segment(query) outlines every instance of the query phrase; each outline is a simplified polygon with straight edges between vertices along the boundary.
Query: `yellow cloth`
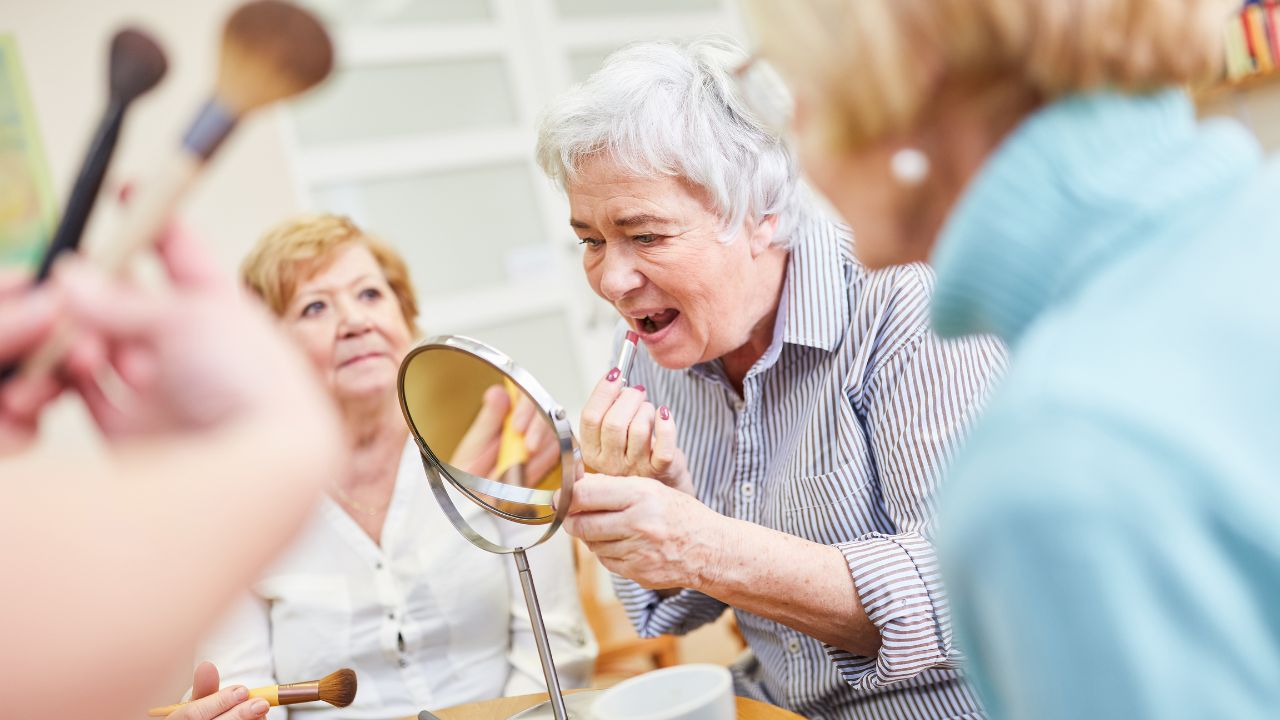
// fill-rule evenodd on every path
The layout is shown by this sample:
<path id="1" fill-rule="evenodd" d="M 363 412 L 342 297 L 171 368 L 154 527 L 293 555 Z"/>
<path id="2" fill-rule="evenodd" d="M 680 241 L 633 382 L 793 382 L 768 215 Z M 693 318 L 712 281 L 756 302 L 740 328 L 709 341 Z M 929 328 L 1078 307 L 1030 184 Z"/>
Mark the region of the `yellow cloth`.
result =
<path id="1" fill-rule="evenodd" d="M 511 404 L 503 424 L 498 455 L 494 471 L 494 478 L 501 478 L 512 467 L 526 463 L 530 458 L 523 433 L 513 425 L 517 404 L 524 398 L 521 390 L 508 378 L 504 377 L 503 383 Z"/>

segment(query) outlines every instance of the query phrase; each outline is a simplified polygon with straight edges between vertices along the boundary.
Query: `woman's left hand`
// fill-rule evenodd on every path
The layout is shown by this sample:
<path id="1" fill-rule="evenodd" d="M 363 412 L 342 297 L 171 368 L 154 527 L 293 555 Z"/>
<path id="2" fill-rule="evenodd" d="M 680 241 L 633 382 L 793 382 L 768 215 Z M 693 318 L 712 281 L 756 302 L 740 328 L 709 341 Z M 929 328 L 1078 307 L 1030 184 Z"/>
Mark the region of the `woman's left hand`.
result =
<path id="1" fill-rule="evenodd" d="M 567 532 L 584 541 L 607 569 L 651 589 L 689 588 L 702 589 L 712 585 L 721 566 L 718 560 L 724 552 L 729 530 L 727 519 L 690 495 L 644 477 L 616 477 L 587 473 L 573 485 L 572 503 L 563 524 Z"/>

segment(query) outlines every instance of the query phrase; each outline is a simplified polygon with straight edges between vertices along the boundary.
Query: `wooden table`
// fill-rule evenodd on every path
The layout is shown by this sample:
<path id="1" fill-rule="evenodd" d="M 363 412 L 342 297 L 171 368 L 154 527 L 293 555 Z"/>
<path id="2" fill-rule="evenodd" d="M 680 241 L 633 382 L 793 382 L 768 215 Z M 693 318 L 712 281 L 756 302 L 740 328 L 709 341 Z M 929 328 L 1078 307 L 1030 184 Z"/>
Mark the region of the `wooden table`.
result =
<path id="1" fill-rule="evenodd" d="M 446 709 L 431 711 L 441 720 L 501 720 L 546 700 L 548 696 L 544 693 L 498 699 L 461 705 Z M 800 716 L 780 708 L 753 700 L 740 697 L 736 698 L 737 716 L 740 720 L 804 720 Z M 418 720 L 415 718 L 407 718 L 404 720 Z"/>

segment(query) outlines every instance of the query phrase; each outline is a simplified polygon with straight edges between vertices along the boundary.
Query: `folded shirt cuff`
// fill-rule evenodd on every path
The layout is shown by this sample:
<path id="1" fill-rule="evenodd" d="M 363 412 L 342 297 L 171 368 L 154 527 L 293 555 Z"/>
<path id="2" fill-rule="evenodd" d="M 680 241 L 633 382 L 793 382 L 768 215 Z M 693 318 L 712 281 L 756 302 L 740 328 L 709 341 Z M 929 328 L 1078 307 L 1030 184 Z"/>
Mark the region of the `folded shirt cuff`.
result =
<path id="1" fill-rule="evenodd" d="M 919 533 L 886 535 L 876 533 L 836 546 L 844 555 L 863 608 L 871 622 L 880 630 L 882 643 L 875 658 L 861 657 L 827 645 L 827 652 L 846 681 L 855 687 L 867 689 L 908 679 L 932 667 L 954 667 L 950 614 L 934 549 Z"/>

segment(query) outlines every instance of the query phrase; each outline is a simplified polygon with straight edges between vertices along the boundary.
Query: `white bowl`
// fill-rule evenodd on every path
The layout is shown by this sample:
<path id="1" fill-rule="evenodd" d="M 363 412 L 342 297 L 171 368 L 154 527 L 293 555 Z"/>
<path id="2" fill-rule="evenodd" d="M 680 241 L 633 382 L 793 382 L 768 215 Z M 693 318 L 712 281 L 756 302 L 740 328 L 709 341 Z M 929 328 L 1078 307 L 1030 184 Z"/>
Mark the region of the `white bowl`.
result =
<path id="1" fill-rule="evenodd" d="M 725 667 L 709 664 L 687 664 L 653 671 L 625 681 L 603 692 L 592 707 L 592 720 L 734 720 L 736 716 L 731 673 Z"/>

